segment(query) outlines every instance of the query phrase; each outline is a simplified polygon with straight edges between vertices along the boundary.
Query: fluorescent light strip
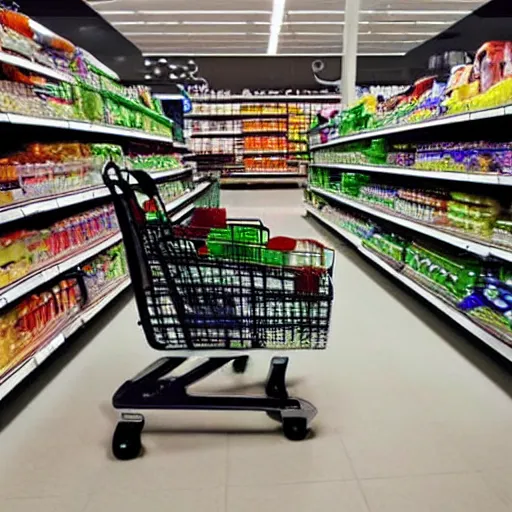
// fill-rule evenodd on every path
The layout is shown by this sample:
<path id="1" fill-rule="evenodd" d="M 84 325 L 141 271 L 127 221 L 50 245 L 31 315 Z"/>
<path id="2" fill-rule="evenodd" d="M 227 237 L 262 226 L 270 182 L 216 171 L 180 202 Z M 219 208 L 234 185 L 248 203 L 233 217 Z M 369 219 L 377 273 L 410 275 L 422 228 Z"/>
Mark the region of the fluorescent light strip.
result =
<path id="1" fill-rule="evenodd" d="M 178 14 L 192 15 L 199 14 L 212 15 L 239 14 L 243 15 L 254 14 L 270 14 L 270 11 L 262 10 L 159 10 L 140 10 L 137 14 L 146 15 L 180 15 Z"/>
<path id="2" fill-rule="evenodd" d="M 270 34 L 267 51 L 267 55 L 276 55 L 279 41 L 279 37 L 281 30 L 285 12 L 285 4 L 286 0 L 273 0 L 273 9 L 272 13 L 271 22 Z"/>
<path id="3" fill-rule="evenodd" d="M 189 53 L 191 52 L 183 53 L 162 53 L 169 50 L 167 48 L 161 52 L 156 52 L 154 50 L 143 52 L 143 56 L 148 57 L 160 57 L 164 56 L 173 57 L 262 57 L 268 55 L 265 53 Z M 363 57 L 386 56 L 402 56 L 406 55 L 406 52 L 358 52 L 358 55 Z M 343 52 L 322 52 L 320 56 L 342 56 Z M 282 53 L 274 56 L 278 58 L 284 57 L 295 56 L 298 54 L 292 53 Z M 301 53 L 300 56 L 305 57 L 319 57 L 319 53 Z"/>
<path id="4" fill-rule="evenodd" d="M 444 11 L 440 10 L 361 10 L 360 14 L 381 15 L 424 15 L 428 16 L 430 15 L 434 16 L 453 15 L 462 15 L 462 16 L 471 14 L 474 11 L 468 10 L 448 10 Z M 293 15 L 322 15 L 345 14 L 345 10 L 298 10 L 296 11 L 288 11 L 288 14 Z"/>
<path id="5" fill-rule="evenodd" d="M 248 25 L 248 21 L 183 21 L 182 24 L 185 25 L 194 25 L 198 26 L 205 25 L 203 26 L 218 25 Z"/>
<path id="6" fill-rule="evenodd" d="M 240 36 L 249 34 L 246 32 L 193 32 L 195 33 L 187 32 L 124 32 L 124 35 L 129 36 L 185 36 L 207 36 L 205 35 L 213 36 L 240 35 Z M 261 35 L 268 35 L 265 33 Z"/>

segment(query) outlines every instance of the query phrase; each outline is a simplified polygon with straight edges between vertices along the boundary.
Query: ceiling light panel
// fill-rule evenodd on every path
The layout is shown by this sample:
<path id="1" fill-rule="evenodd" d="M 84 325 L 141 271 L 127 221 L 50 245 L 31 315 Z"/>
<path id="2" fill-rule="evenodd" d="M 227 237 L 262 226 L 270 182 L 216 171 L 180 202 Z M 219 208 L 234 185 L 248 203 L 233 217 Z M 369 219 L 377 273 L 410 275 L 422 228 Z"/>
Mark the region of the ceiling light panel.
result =
<path id="1" fill-rule="evenodd" d="M 146 53 L 156 52 L 174 54 L 266 54 L 300 54 L 311 55 L 340 53 L 345 25 L 345 0 L 247 0 L 241 1 L 230 0 L 174 0 L 119 0 L 112 2 L 93 4 L 95 9 Z M 375 53 L 380 54 L 403 53 L 445 30 L 485 2 L 480 0 L 362 0 L 359 31 L 359 54 Z"/>

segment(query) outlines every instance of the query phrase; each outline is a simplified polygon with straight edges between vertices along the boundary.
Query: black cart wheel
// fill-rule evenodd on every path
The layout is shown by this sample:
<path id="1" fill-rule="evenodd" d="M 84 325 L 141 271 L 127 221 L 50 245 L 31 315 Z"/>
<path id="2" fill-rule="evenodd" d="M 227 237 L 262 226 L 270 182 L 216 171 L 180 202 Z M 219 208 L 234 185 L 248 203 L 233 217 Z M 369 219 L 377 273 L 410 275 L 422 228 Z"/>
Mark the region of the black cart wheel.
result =
<path id="1" fill-rule="evenodd" d="M 266 411 L 266 415 L 271 419 L 279 423 L 282 423 L 283 420 L 280 411 Z"/>
<path id="2" fill-rule="evenodd" d="M 233 360 L 233 369 L 234 373 L 238 374 L 242 374 L 246 371 L 248 364 L 249 360 L 249 356 L 240 356 Z"/>
<path id="3" fill-rule="evenodd" d="M 118 424 L 114 433 L 112 444 L 112 450 L 115 457 L 120 460 L 131 460 L 137 458 L 141 453 L 142 449 L 141 438 L 141 434 L 144 424 L 143 422 L 127 422 L 121 421 Z"/>
<path id="4" fill-rule="evenodd" d="M 284 418 L 282 423 L 283 429 L 284 434 L 287 439 L 293 441 L 302 441 L 307 437 L 308 433 L 307 421 L 306 418 Z"/>

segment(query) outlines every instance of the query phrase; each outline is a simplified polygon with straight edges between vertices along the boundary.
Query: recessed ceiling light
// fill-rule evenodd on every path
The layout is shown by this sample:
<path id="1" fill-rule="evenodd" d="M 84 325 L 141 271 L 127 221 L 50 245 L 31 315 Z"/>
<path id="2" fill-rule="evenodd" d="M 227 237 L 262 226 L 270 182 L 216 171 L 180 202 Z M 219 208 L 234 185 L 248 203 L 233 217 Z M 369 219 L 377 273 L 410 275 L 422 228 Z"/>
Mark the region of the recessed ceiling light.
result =
<path id="1" fill-rule="evenodd" d="M 246 21 L 183 21 L 182 24 L 185 25 L 199 25 L 197 26 L 203 25 L 207 26 L 212 25 L 246 25 L 249 23 Z"/>

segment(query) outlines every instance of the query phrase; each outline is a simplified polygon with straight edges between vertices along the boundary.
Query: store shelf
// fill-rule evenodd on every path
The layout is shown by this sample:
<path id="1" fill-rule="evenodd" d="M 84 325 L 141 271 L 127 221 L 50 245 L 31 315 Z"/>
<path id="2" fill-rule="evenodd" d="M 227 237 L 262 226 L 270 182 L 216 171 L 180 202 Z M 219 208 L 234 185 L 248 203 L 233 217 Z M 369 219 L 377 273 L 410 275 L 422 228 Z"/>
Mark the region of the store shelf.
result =
<path id="1" fill-rule="evenodd" d="M 512 176 L 489 174 L 466 173 L 460 172 L 431 171 L 417 170 L 410 168 L 400 168 L 381 166 L 362 165 L 354 164 L 320 164 L 311 162 L 309 166 L 330 169 L 344 170 L 351 172 L 358 172 L 388 174 L 412 177 L 434 179 L 471 183 L 476 183 L 494 185 L 512 186 Z"/>
<path id="2" fill-rule="evenodd" d="M 192 102 L 199 103 L 246 103 L 269 102 L 275 101 L 292 103 L 299 102 L 340 102 L 340 95 L 281 95 L 256 95 L 252 96 L 246 95 L 234 95 L 230 96 L 213 98 L 209 97 L 199 97 L 191 96 Z"/>
<path id="3" fill-rule="evenodd" d="M 315 150 L 338 145 L 354 141 L 382 137 L 410 131 L 429 130 L 435 128 L 449 125 L 495 118 L 512 115 L 512 105 L 508 106 L 500 107 L 474 112 L 441 117 L 427 121 L 420 122 L 387 127 L 375 130 L 370 130 L 356 133 L 338 138 L 328 142 L 311 146 L 310 150 Z"/>
<path id="4" fill-rule="evenodd" d="M 253 172 L 249 171 L 247 172 L 234 172 L 229 174 L 229 178 L 235 178 L 239 177 L 244 178 L 267 178 L 271 177 L 292 178 L 304 178 L 308 177 L 304 174 L 294 172 L 278 171 L 255 171 Z"/>
<path id="5" fill-rule="evenodd" d="M 184 194 L 167 205 L 166 206 L 167 212 L 174 212 L 182 206 L 195 199 L 199 197 L 209 189 L 214 183 L 210 181 L 206 181 L 199 184 L 195 189 Z"/>
<path id="6" fill-rule="evenodd" d="M 323 196 L 331 199 L 337 203 L 347 205 L 373 216 L 433 238 L 476 255 L 482 258 L 494 257 L 512 262 L 512 251 L 505 250 L 489 246 L 484 243 L 472 241 L 458 236 L 454 234 L 449 233 L 392 214 L 389 214 L 360 202 L 322 189 L 317 187 L 310 187 L 311 191 Z"/>
<path id="7" fill-rule="evenodd" d="M 231 177 L 226 178 L 220 178 L 220 185 L 259 185 L 257 186 L 266 185 L 300 185 L 306 182 L 306 177 L 296 177 L 292 178 L 284 177 L 237 177 L 239 178 Z"/>
<path id="8" fill-rule="evenodd" d="M 81 190 L 56 197 L 46 198 L 32 201 L 27 203 L 0 208 L 0 225 L 5 223 L 14 221 L 38 214 L 56 210 L 62 208 L 85 203 L 101 198 L 109 196 L 110 193 L 106 186 L 100 186 L 89 189 Z M 192 168 L 186 167 L 184 168 L 167 171 L 156 171 L 152 172 L 148 171 L 156 181 L 188 174 L 192 173 Z"/>
<path id="9" fill-rule="evenodd" d="M 93 243 L 88 249 L 77 254 L 71 255 L 64 260 L 42 269 L 38 269 L 17 282 L 0 291 L 0 308 L 3 308 L 10 304 L 46 283 L 67 272 L 77 267 L 83 262 L 92 258 L 122 240 L 122 233 L 116 233 L 106 238 L 102 239 Z M 209 188 L 212 182 L 206 182 L 201 184 L 194 190 L 183 195 L 169 203 L 165 208 L 169 211 L 177 211 L 181 206 L 198 197 Z"/>
<path id="10" fill-rule="evenodd" d="M 287 113 L 278 114 L 266 113 L 235 113 L 227 114 L 199 113 L 191 113 L 184 115 L 185 119 L 200 119 L 223 120 L 248 119 L 284 119 L 288 117 Z"/>
<path id="11" fill-rule="evenodd" d="M 243 133 L 240 131 L 213 131 L 211 132 L 199 132 L 191 133 L 190 138 L 219 138 L 242 137 Z"/>
<path id="12" fill-rule="evenodd" d="M 3 308 L 29 293 L 42 285 L 51 281 L 62 274 L 77 267 L 81 263 L 92 258 L 103 251 L 122 240 L 122 236 L 119 232 L 108 237 L 96 242 L 86 250 L 74 255 L 71 255 L 63 261 L 35 271 L 24 278 L 14 283 L 5 289 L 0 291 L 0 308 Z"/>
<path id="13" fill-rule="evenodd" d="M 70 130 L 99 134 L 111 135 L 119 137 L 160 142 L 168 144 L 173 144 L 173 139 L 170 137 L 152 134 L 139 130 L 125 128 L 81 121 L 71 121 L 59 119 L 37 117 L 19 114 L 8 113 L 0 114 L 0 123 L 6 123 L 16 125 L 21 125 L 43 127 Z M 181 143 L 176 143 L 174 147 L 181 148 L 187 147 Z"/>
<path id="14" fill-rule="evenodd" d="M 411 279 L 397 271 L 376 255 L 362 246 L 361 240 L 354 235 L 342 229 L 326 219 L 314 207 L 306 206 L 306 211 L 323 223 L 327 225 L 345 239 L 355 246 L 358 251 L 367 258 L 371 260 L 388 273 L 431 304 L 444 314 L 448 316 L 467 331 L 493 349 L 506 359 L 512 362 L 512 347 L 503 342 L 478 325 L 473 322 L 470 318 Z"/>
<path id="15" fill-rule="evenodd" d="M 102 311 L 109 304 L 117 298 L 124 290 L 130 286 L 130 281 L 128 277 L 97 303 L 83 310 L 79 316 L 75 318 L 57 335 L 53 337 L 46 343 L 41 346 L 34 355 L 22 363 L 14 370 L 9 373 L 0 380 L 0 401 L 4 398 L 60 347 L 74 334 Z"/>
<path id="16" fill-rule="evenodd" d="M 72 75 L 46 66 L 32 61 L 24 57 L 13 55 L 0 51 L 0 63 L 8 64 L 28 70 L 40 75 L 60 81 L 75 84 L 75 79 Z"/>

